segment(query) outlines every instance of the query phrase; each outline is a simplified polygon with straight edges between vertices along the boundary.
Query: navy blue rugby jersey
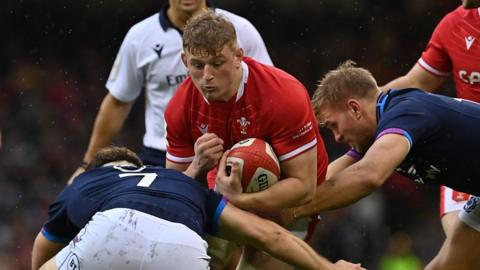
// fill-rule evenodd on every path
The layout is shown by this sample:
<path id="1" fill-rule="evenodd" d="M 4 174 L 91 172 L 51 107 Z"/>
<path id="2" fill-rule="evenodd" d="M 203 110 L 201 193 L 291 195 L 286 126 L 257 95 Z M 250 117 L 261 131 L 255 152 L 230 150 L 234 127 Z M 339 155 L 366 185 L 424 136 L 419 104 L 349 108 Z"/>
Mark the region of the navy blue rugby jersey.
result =
<path id="1" fill-rule="evenodd" d="M 134 209 L 169 221 L 183 224 L 202 236 L 206 232 L 213 234 L 217 234 L 219 217 L 225 206 L 226 202 L 219 193 L 207 189 L 196 181 L 175 170 L 149 166 L 138 169 L 130 166 L 108 166 L 90 170 L 78 176 L 73 183 L 60 193 L 49 209 L 49 219 L 43 226 L 42 233 L 48 239 L 55 242 L 68 242 L 84 227 L 95 213 L 116 208 L 125 208 Z"/>
<path id="2" fill-rule="evenodd" d="M 476 195 L 480 195 L 480 104 L 465 100 L 451 98 L 422 91 L 418 89 L 405 89 L 401 90 L 392 90 L 380 95 L 377 104 L 377 119 L 378 123 L 376 137 L 377 139 L 385 134 L 392 133 L 404 135 L 410 143 L 410 152 L 397 170 L 409 178 L 421 183 L 438 183 L 454 189 Z"/>

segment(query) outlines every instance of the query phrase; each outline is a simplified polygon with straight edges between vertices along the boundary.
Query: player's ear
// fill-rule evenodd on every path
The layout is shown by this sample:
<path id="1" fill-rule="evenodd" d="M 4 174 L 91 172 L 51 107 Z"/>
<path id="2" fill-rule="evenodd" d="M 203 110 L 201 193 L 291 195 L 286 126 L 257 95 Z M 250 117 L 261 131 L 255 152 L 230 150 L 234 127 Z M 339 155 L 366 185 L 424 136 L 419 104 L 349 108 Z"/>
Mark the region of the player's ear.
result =
<path id="1" fill-rule="evenodd" d="M 244 52 L 242 48 L 237 48 L 236 51 L 235 56 L 241 61 L 244 55 Z"/>
<path id="2" fill-rule="evenodd" d="M 347 109 L 348 113 L 354 117 L 355 119 L 359 119 L 361 115 L 361 106 L 360 102 L 357 99 L 351 98 L 347 100 Z"/>
<path id="3" fill-rule="evenodd" d="M 185 52 L 182 52 L 181 56 L 182 60 L 182 61 L 186 67 L 188 67 L 187 64 L 187 58 Z"/>
<path id="4" fill-rule="evenodd" d="M 244 54 L 244 52 L 242 48 L 239 48 L 235 49 L 235 56 L 236 68 L 239 69 L 241 68 L 241 64 L 240 64 L 243 58 Z"/>

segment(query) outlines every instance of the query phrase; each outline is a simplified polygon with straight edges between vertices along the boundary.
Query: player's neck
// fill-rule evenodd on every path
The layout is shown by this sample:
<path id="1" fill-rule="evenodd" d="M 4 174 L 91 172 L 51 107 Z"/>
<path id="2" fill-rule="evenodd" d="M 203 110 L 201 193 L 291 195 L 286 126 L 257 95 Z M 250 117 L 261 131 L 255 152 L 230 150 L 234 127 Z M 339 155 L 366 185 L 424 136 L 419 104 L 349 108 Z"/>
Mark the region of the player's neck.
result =
<path id="1" fill-rule="evenodd" d="M 227 99 L 224 101 L 227 101 L 231 99 L 232 97 L 236 95 L 240 87 L 240 84 L 244 81 L 242 80 L 243 76 L 243 68 L 240 66 L 235 72 L 231 87 L 231 93 Z"/>
<path id="2" fill-rule="evenodd" d="M 208 8 L 206 4 L 197 10 L 192 12 L 187 12 L 172 8 L 172 7 L 168 8 L 167 13 L 167 15 L 174 26 L 183 31 L 187 21 L 192 17 L 207 9 Z"/>

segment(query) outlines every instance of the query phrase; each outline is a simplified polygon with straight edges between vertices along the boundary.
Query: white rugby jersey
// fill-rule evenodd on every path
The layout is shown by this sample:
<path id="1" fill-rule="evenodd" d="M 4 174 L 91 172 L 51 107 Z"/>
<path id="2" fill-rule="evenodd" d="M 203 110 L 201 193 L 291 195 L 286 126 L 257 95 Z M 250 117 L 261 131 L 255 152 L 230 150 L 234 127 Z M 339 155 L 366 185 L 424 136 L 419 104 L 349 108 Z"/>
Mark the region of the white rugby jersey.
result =
<path id="1" fill-rule="evenodd" d="M 143 139 L 143 144 L 147 147 L 166 151 L 166 137 L 164 115 L 165 108 L 179 85 L 187 76 L 187 70 L 182 61 L 181 56 L 183 50 L 182 43 L 182 32 L 172 24 L 167 15 L 168 4 L 158 13 L 147 18 L 133 26 L 128 32 L 122 43 L 106 84 L 107 88 L 112 96 L 124 102 L 131 102 L 139 96 L 143 88 L 146 92 L 145 99 L 145 124 L 146 132 Z M 259 31 L 246 19 L 224 10 L 217 8 L 213 10 L 218 14 L 222 14 L 231 21 L 235 28 L 239 45 L 244 51 L 245 55 L 254 58 L 263 63 L 273 65 Z"/>

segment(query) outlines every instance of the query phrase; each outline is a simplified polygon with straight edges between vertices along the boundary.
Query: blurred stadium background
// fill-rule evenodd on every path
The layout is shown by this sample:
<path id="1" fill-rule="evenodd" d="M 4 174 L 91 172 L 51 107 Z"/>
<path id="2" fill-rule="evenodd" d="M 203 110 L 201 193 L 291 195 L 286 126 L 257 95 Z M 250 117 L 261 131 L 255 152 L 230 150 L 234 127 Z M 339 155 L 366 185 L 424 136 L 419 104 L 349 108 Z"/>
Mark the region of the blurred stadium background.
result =
<path id="1" fill-rule="evenodd" d="M 0 2 L 0 28 L 3 38 L 0 55 L 0 129 L 3 139 L 0 153 L 0 269 L 30 269 L 30 254 L 32 242 L 46 217 L 47 207 L 79 164 L 86 148 L 94 119 L 101 101 L 106 92 L 104 85 L 117 51 L 125 34 L 131 25 L 156 12 L 166 0 L 74 1 L 7 0 Z M 213 4 L 248 18 L 262 34 L 275 65 L 297 76 L 311 92 L 325 72 L 347 59 L 354 59 L 359 65 L 369 68 L 382 84 L 406 72 L 416 62 L 437 22 L 448 12 L 460 4 L 460 0 L 414 0 L 392 1 L 370 0 L 243 0 L 213 0 Z M 410 182 L 394 178 L 380 191 L 351 207 L 322 214 L 322 220 L 314 239 L 314 245 L 320 253 L 335 261 L 340 258 L 360 262 L 369 269 L 387 270 L 393 257 L 403 264 L 418 259 L 423 265 L 434 256 L 444 238 L 438 218 L 438 187 L 417 186 Z M 116 143 L 138 150 L 143 132 L 143 105 L 140 99 L 135 106 L 121 135 L 116 139 Z M 335 144 L 328 132 L 323 132 L 331 160 L 344 152 L 344 148 Z M 447 94 L 452 92 L 449 84 L 444 90 Z"/>

